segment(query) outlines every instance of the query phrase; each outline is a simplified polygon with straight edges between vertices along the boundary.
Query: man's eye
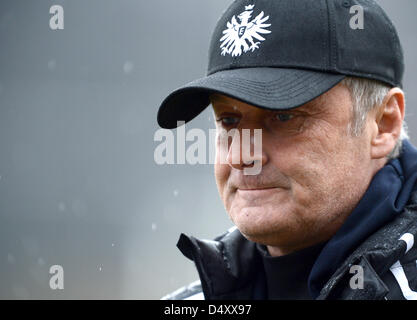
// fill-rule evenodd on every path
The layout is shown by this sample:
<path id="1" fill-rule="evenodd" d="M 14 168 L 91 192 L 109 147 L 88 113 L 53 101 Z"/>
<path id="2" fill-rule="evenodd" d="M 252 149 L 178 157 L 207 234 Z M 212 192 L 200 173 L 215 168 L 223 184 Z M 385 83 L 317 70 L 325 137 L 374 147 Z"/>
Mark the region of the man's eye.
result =
<path id="1" fill-rule="evenodd" d="M 233 117 L 225 117 L 223 118 L 222 118 L 218 121 L 221 121 L 223 125 L 228 126 L 234 125 L 238 123 L 239 122 L 239 118 Z"/>
<path id="2" fill-rule="evenodd" d="M 276 114 L 275 116 L 276 120 L 279 120 L 281 122 L 286 122 L 294 118 L 294 115 L 283 113 L 279 113 L 281 114 Z"/>

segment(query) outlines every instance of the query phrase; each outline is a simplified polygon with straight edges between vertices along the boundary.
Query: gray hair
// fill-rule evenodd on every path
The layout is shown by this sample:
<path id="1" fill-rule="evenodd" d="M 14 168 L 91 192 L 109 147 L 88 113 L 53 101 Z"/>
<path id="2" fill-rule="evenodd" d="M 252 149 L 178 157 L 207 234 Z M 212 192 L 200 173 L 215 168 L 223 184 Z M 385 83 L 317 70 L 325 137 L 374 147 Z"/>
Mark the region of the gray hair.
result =
<path id="1" fill-rule="evenodd" d="M 347 87 L 350 91 L 353 103 L 353 113 L 352 120 L 349 126 L 350 133 L 354 136 L 360 136 L 364 129 L 366 119 L 369 112 L 373 109 L 381 105 L 385 97 L 392 87 L 379 81 L 362 78 L 350 77 L 346 77 L 341 83 Z M 403 122 L 403 126 L 401 130 L 401 134 L 392 152 L 387 156 L 388 160 L 397 158 L 400 154 L 402 145 L 402 141 L 409 138 L 406 122 Z"/>

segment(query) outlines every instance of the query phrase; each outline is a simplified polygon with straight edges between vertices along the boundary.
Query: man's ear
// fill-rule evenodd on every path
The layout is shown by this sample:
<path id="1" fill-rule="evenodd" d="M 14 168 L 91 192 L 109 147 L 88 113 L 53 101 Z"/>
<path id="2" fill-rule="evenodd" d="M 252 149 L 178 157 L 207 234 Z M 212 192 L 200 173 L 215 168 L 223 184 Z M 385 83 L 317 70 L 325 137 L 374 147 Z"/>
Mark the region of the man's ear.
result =
<path id="1" fill-rule="evenodd" d="M 405 114 L 405 101 L 404 92 L 399 88 L 394 88 L 389 91 L 375 115 L 374 119 L 376 126 L 375 125 L 376 130 L 373 134 L 371 142 L 371 157 L 374 159 L 381 159 L 387 157 L 393 150 L 397 141 L 400 137 Z"/>

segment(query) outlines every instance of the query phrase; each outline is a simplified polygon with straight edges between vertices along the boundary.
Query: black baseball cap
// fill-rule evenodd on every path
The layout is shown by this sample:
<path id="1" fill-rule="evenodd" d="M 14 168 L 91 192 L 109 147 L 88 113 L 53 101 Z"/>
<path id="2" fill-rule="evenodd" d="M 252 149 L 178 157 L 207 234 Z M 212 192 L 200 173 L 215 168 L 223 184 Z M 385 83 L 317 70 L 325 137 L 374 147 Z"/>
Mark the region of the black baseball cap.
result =
<path id="1" fill-rule="evenodd" d="M 232 3 L 219 20 L 213 33 L 209 49 L 209 62 L 207 76 L 189 83 L 172 92 L 162 103 L 159 109 L 157 119 L 160 126 L 169 129 L 177 127 L 177 121 L 189 122 L 203 111 L 210 103 L 210 94 L 219 93 L 261 108 L 276 110 L 286 110 L 298 107 L 318 97 L 339 83 L 347 76 L 353 76 L 377 80 L 395 87 L 401 87 L 404 70 L 404 61 L 402 48 L 394 25 L 380 6 L 372 0 L 237 0 Z M 363 11 L 363 21 L 357 20 Z"/>

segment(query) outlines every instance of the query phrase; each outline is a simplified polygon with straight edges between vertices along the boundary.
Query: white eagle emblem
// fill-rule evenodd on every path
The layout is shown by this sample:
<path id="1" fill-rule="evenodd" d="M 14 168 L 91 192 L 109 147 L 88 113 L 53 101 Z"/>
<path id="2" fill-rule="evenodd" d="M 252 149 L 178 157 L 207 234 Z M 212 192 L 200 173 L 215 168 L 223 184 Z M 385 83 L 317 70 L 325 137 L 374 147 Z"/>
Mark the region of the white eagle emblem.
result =
<path id="1" fill-rule="evenodd" d="M 272 25 L 270 24 L 264 24 L 269 18 L 269 16 L 264 17 L 264 13 L 263 11 L 251 21 L 249 21 L 252 16 L 254 5 L 245 6 L 245 11 L 237 16 L 241 23 L 238 23 L 236 17 L 233 15 L 231 22 L 227 22 L 227 29 L 223 31 L 224 36 L 220 40 L 221 44 L 220 48 L 222 49 L 221 53 L 224 57 L 227 53 L 233 56 L 240 56 L 243 50 L 245 53 L 250 50 L 253 52 L 254 50 L 259 48 L 260 41 L 264 41 L 266 39 L 259 34 L 268 34 L 272 32 L 266 29 Z M 254 43 L 254 39 L 260 40 Z"/>

